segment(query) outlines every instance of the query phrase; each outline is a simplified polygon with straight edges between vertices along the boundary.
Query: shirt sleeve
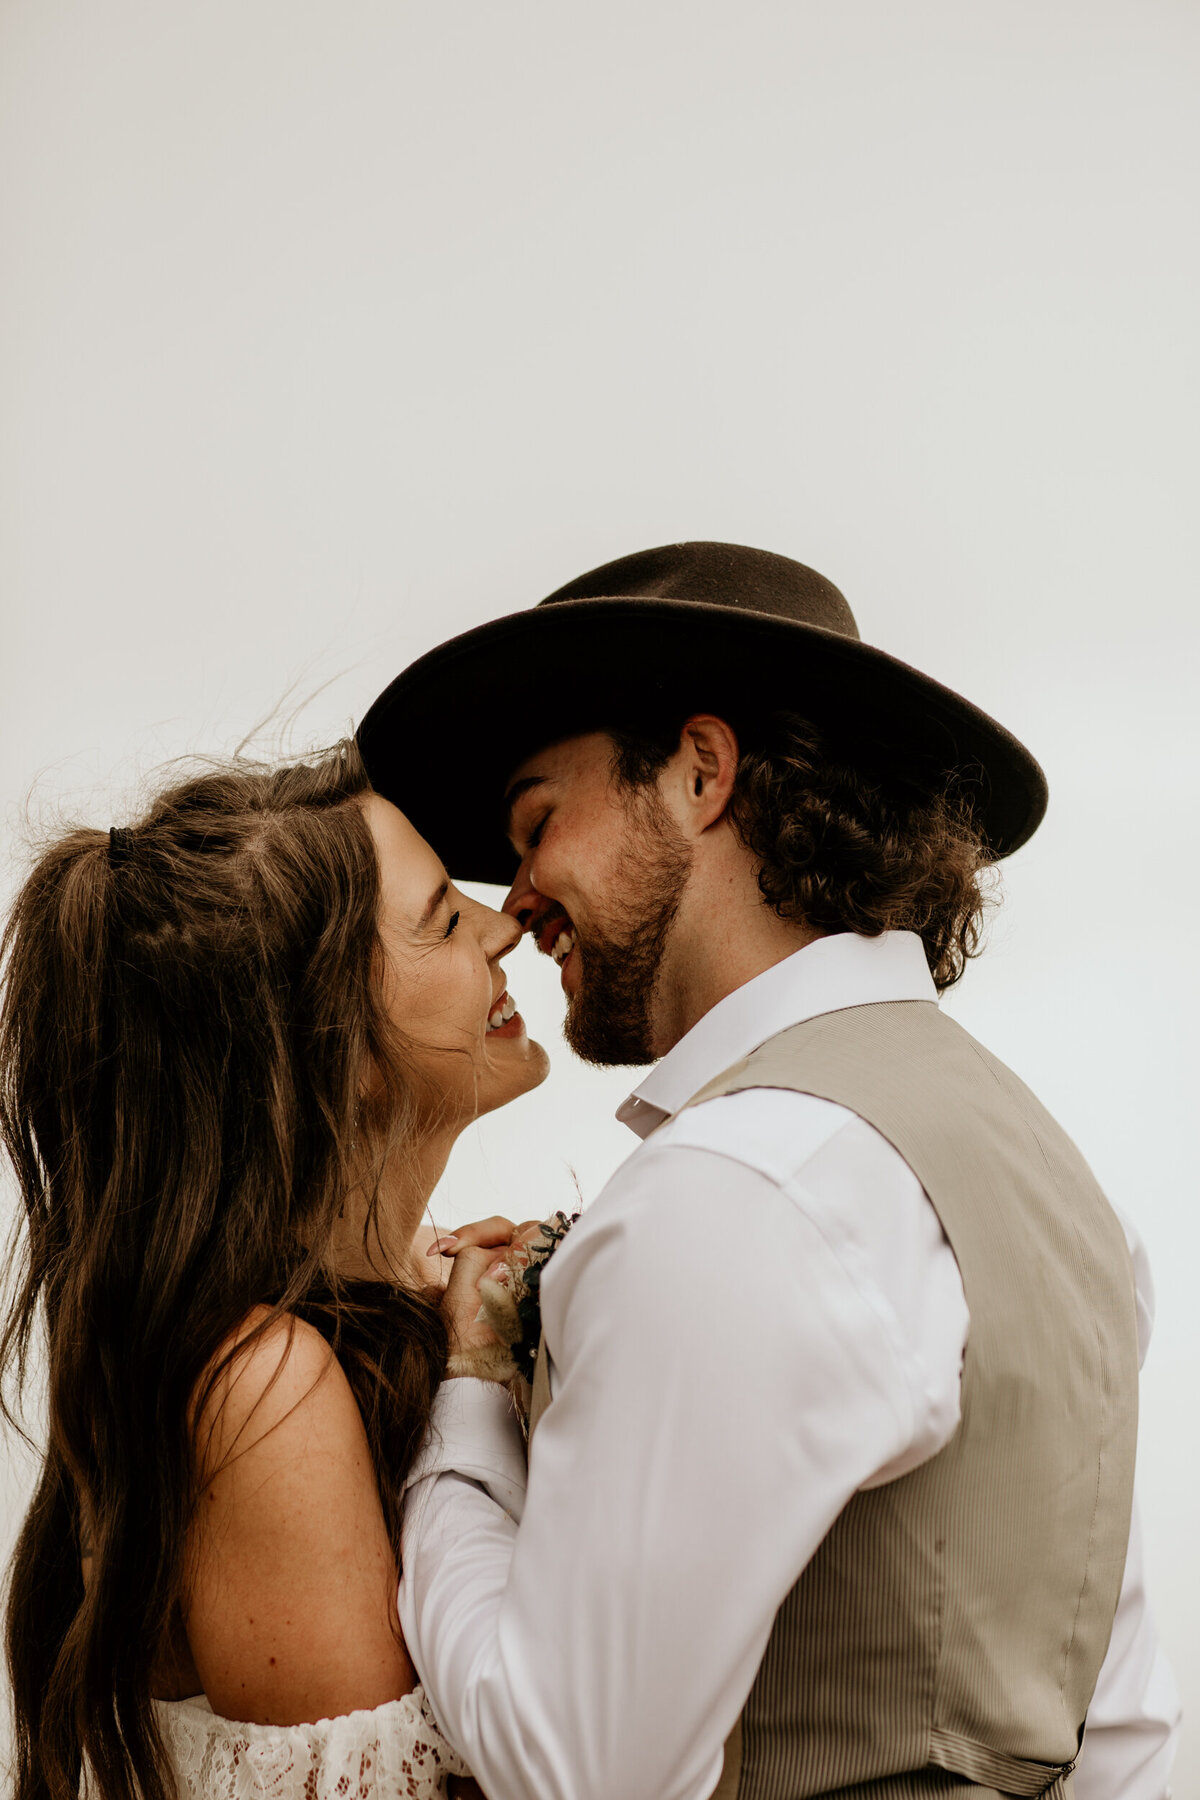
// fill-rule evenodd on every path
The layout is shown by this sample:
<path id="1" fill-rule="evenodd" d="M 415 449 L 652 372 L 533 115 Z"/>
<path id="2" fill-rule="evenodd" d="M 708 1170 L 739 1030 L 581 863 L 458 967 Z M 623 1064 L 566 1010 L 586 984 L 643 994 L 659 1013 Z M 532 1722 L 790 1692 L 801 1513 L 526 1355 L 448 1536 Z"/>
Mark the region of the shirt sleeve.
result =
<path id="1" fill-rule="evenodd" d="M 554 1400 L 535 1436 L 520 1532 L 478 1476 L 488 1454 L 472 1449 L 470 1424 L 457 1398 L 444 1402 L 459 1415 L 445 1427 L 440 1398 L 434 1422 L 443 1450 L 410 1489 L 405 1512 L 400 1610 L 407 1642 L 441 1725 L 494 1800 L 702 1800 L 719 1779 L 723 1745 L 755 1677 L 778 1606 L 854 1491 L 905 1456 L 914 1439 L 914 1370 L 904 1367 L 891 1304 L 802 1196 L 734 1158 L 683 1144 L 649 1145 L 630 1159 L 574 1229 L 543 1277 L 543 1326 L 554 1369 Z"/>

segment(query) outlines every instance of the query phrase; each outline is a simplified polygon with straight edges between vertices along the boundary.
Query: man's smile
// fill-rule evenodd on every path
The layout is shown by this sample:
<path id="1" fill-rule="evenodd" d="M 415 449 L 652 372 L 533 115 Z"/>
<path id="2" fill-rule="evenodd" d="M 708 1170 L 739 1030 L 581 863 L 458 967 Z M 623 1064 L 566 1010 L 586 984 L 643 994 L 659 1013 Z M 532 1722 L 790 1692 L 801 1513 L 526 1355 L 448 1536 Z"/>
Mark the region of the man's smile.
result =
<path id="1" fill-rule="evenodd" d="M 576 941 L 573 929 L 563 928 L 558 934 L 549 952 L 559 967 L 563 966 L 575 947 Z"/>
<path id="2" fill-rule="evenodd" d="M 569 916 L 561 910 L 554 910 L 545 914 L 531 929 L 541 953 L 550 956 L 560 968 L 575 946 L 576 937 L 574 925 Z"/>

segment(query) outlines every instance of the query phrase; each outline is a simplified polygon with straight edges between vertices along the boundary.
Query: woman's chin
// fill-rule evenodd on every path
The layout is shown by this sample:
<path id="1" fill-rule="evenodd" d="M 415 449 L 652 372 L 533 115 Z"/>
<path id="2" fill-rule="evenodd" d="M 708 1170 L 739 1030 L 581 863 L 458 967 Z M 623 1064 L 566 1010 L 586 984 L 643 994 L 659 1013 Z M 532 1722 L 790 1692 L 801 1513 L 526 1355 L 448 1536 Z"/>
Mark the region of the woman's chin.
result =
<path id="1" fill-rule="evenodd" d="M 489 1091 L 479 1093 L 479 1115 L 495 1110 L 540 1085 L 549 1074 L 550 1060 L 543 1046 L 527 1036 L 522 1023 L 519 1033 L 510 1033 L 509 1026 L 518 1023 L 519 1014 L 502 1031 L 488 1032 L 486 1043 L 492 1051 L 489 1060 L 494 1080 L 488 1084 Z"/>

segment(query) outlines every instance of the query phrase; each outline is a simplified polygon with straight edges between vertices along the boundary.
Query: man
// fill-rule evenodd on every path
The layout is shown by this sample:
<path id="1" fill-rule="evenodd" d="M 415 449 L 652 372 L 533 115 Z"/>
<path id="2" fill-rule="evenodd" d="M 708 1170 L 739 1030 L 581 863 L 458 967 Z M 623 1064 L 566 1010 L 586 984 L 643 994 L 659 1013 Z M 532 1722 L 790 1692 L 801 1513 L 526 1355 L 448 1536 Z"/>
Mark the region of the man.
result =
<path id="1" fill-rule="evenodd" d="M 1028 751 L 969 703 L 861 641 L 841 593 L 802 564 L 734 545 L 668 545 L 594 570 L 532 609 L 452 640 L 403 673 L 365 718 L 359 738 L 376 786 L 406 810 L 460 878 L 513 881 L 505 907 L 561 965 L 570 1044 L 594 1063 L 657 1064 L 619 1114 L 643 1141 L 560 1248 L 543 1278 L 539 1407 L 527 1479 L 503 1390 L 472 1379 L 449 1380 L 406 1510 L 400 1607 L 406 1639 L 441 1722 L 493 1800 L 787 1800 L 834 1794 L 901 1800 L 956 1794 L 1162 1800 L 1176 1712 L 1129 1551 L 1140 1307 L 1126 1238 L 1074 1147 L 1025 1088 L 935 1006 L 977 947 L 986 867 L 1028 839 L 1045 811 L 1045 781 Z M 462 1342 L 480 1334 L 469 1305 L 455 1320 Z"/>

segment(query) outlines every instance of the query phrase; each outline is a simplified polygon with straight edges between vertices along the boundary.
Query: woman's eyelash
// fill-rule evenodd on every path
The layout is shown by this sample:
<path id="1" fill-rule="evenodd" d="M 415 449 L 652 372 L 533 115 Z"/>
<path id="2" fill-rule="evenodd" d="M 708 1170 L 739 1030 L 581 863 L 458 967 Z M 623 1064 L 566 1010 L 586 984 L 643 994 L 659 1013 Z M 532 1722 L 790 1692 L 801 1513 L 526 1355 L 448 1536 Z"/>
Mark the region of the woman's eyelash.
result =
<path id="1" fill-rule="evenodd" d="M 527 851 L 535 849 L 539 845 L 549 814 L 543 816 L 529 834 L 526 841 Z"/>
<path id="2" fill-rule="evenodd" d="M 456 911 L 451 916 L 445 934 L 447 938 L 455 931 L 460 919 L 460 913 Z"/>

